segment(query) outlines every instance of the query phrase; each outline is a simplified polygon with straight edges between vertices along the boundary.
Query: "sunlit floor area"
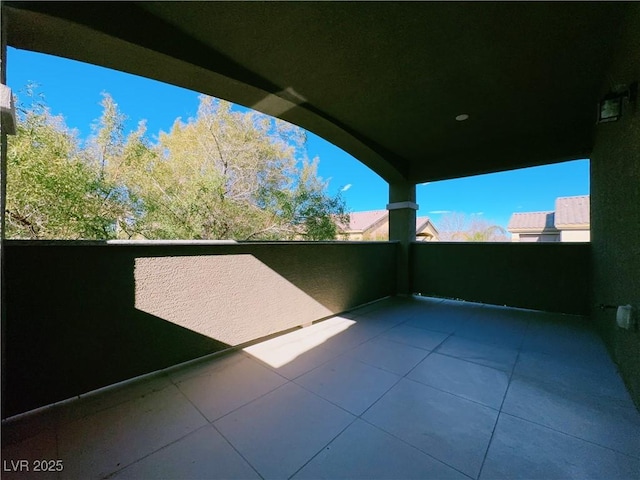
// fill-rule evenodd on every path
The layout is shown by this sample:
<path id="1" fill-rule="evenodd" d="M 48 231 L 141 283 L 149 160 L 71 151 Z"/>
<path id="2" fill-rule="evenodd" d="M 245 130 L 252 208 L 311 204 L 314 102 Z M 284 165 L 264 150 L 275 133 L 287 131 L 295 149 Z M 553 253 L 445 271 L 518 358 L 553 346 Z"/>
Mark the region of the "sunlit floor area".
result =
<path id="1" fill-rule="evenodd" d="M 58 405 L 33 415 L 5 422 L 2 431 L 3 478 L 225 479 L 229 478 L 462 479 L 524 478 L 531 479 L 640 478 L 640 417 L 602 343 L 585 318 L 430 298 L 411 297 L 387 299 L 240 350 L 208 358 Z M 62 460 L 62 472 L 33 472 L 34 460 Z M 31 471 L 17 471 L 23 459 Z"/>

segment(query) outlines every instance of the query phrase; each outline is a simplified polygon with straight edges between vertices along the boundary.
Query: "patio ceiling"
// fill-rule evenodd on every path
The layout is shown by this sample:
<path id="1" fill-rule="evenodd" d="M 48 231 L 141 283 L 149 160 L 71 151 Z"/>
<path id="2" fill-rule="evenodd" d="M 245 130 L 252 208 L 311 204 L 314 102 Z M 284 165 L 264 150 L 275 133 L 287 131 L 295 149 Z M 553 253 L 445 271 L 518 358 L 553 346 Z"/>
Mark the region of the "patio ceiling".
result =
<path id="1" fill-rule="evenodd" d="M 7 40 L 10 46 L 62 56 L 153 78 L 223 98 L 282 118 L 316 133 L 354 155 L 388 181 L 408 180 L 417 183 L 587 157 L 592 149 L 596 105 L 604 85 L 617 81 L 604 76 L 627 3 L 477 3 L 209 2 L 4 2 L 8 16 Z M 454 117 L 466 113 L 470 118 L 459 123 Z"/>

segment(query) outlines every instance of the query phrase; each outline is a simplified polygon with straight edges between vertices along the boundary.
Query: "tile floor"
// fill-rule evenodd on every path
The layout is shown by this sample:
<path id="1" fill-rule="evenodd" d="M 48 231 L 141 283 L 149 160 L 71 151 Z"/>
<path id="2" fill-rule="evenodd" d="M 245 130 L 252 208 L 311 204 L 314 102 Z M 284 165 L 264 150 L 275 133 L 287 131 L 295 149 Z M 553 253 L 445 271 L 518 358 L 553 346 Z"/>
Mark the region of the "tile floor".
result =
<path id="1" fill-rule="evenodd" d="M 3 423 L 3 478 L 74 479 L 207 479 L 212 478 L 479 479 L 640 479 L 640 418 L 601 341 L 580 317 L 426 298 L 392 298 L 229 354 L 209 358 L 53 407 L 38 414 Z M 17 472 L 17 460 L 27 459 L 32 471 L 36 459 L 62 459 L 63 471 L 55 473 Z"/>

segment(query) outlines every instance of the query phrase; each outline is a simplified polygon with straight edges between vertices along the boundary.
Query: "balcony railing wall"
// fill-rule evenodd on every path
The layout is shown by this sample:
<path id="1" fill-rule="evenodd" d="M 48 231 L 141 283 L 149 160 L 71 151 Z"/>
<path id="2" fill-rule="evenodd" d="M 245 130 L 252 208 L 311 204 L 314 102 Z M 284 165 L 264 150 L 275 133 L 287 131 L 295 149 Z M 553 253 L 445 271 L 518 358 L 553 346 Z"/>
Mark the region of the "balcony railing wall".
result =
<path id="1" fill-rule="evenodd" d="M 412 285 L 413 292 L 492 304 L 574 314 L 589 314 L 591 293 L 590 286 L 590 244 L 564 244 L 558 243 L 536 244 L 504 243 L 468 243 L 416 242 L 411 245 Z"/>
<path id="2" fill-rule="evenodd" d="M 397 243 L 206 243 L 114 244 L 6 241 L 6 322 L 3 417 L 7 417 L 236 345 L 248 342 L 338 313 L 395 293 Z"/>

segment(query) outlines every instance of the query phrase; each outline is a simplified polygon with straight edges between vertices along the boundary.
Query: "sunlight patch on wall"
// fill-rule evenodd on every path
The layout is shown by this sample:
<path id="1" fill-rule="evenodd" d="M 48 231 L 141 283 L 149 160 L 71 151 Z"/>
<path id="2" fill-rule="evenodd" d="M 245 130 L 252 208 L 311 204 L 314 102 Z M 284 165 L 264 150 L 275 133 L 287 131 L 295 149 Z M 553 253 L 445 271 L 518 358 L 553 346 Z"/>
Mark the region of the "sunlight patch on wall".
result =
<path id="1" fill-rule="evenodd" d="M 335 313 L 250 254 L 228 255 L 166 257 L 143 257 L 135 259 L 135 308 L 201 334 L 233 346 L 311 322 Z"/>

